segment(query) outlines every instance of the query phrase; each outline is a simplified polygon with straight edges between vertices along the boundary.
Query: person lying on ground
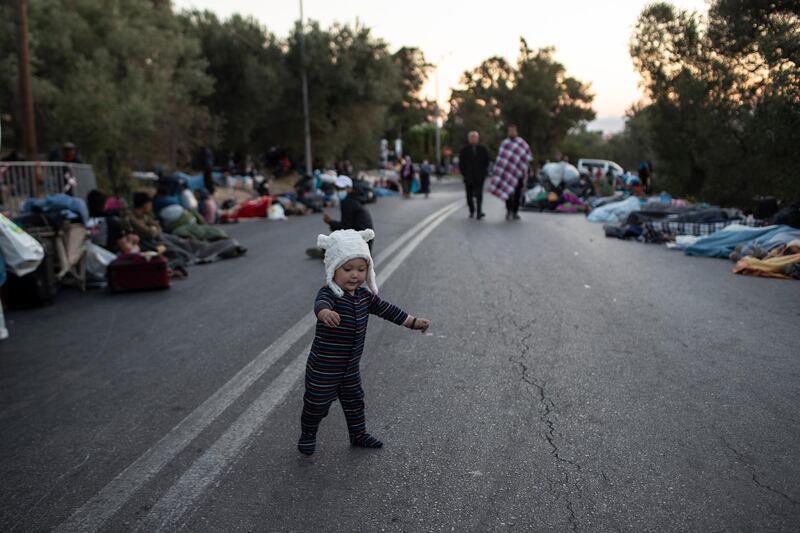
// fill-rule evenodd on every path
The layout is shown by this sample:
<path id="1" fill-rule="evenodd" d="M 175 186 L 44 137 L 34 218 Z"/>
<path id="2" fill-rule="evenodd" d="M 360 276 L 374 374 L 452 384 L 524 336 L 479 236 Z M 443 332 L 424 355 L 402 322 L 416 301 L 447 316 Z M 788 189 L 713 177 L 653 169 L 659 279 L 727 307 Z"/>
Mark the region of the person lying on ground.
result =
<path id="1" fill-rule="evenodd" d="M 229 238 L 226 232 L 215 226 L 209 225 L 205 220 L 200 213 L 195 210 L 187 209 L 180 205 L 170 205 L 159 211 L 159 217 L 163 224 L 162 228 L 166 231 L 179 237 L 199 240 L 204 241 L 215 241 Z"/>
<path id="2" fill-rule="evenodd" d="M 374 238 L 374 230 L 368 229 L 363 231 L 339 230 L 327 235 L 318 235 L 318 246 L 325 250 L 326 285 L 317 294 L 314 311 L 318 319 L 315 336 L 306 365 L 304 402 L 301 418 L 301 432 L 297 447 L 299 452 L 309 456 L 315 452 L 317 430 L 322 420 L 328 413 L 331 403 L 338 398 L 344 410 L 351 446 L 365 448 L 381 448 L 384 444 L 365 430 L 364 397 L 359 370 L 359 364 L 363 349 L 367 323 L 370 314 L 410 329 L 425 332 L 430 325 L 430 320 L 415 317 L 379 297 L 372 258 L 367 242 Z"/>
<path id="3" fill-rule="evenodd" d="M 135 192 L 133 196 L 133 209 L 127 213 L 127 221 L 134 233 L 139 236 L 141 249 L 148 251 L 156 251 L 169 259 L 170 267 L 174 269 L 187 266 L 195 261 L 195 254 L 205 246 L 203 242 L 190 239 L 186 239 L 163 232 L 161 226 L 153 214 L 153 201 L 149 194 L 142 192 Z"/>

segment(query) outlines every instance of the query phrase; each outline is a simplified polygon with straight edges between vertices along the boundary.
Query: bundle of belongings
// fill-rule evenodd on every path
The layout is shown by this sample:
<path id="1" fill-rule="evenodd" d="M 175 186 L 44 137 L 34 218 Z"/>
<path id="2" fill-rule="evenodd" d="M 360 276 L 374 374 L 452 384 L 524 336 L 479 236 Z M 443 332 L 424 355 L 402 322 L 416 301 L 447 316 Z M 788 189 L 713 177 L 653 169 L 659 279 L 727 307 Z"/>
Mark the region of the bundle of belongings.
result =
<path id="1" fill-rule="evenodd" d="M 20 238 L 27 238 L 27 242 L 35 244 L 41 249 L 42 255 L 31 269 L 11 269 L 4 288 L 4 300 L 9 307 L 29 307 L 52 303 L 61 284 L 77 286 L 81 290 L 85 290 L 86 284 L 87 227 L 89 216 L 86 204 L 82 199 L 62 194 L 54 194 L 46 197 L 29 199 L 22 206 L 21 213 L 5 226 L 10 231 L 9 238 L 13 234 Z M 13 254 L 13 249 L 9 248 L 8 252 Z"/>
<path id="2" fill-rule="evenodd" d="M 587 199 L 591 192 L 591 185 L 585 177 L 581 175 L 575 167 L 568 163 L 562 161 L 557 163 L 548 163 L 543 166 L 540 175 L 541 183 L 526 191 L 523 209 L 529 210 L 548 211 L 567 213 L 588 212 L 590 208 Z"/>
<path id="3" fill-rule="evenodd" d="M 0 276 L 3 306 L 10 308 L 18 308 L 33 307 L 51 303 L 59 287 L 55 275 L 54 249 L 49 247 L 45 251 L 45 245 L 49 245 L 50 239 L 36 238 L 0 213 L 0 265 L 2 269 Z M 3 324 L 4 331 L 0 333 L 7 333 Z"/>
<path id="4" fill-rule="evenodd" d="M 569 188 L 565 188 L 562 192 L 550 191 L 546 191 L 541 185 L 537 185 L 526 192 L 523 209 L 528 210 L 549 211 L 564 213 L 572 213 L 585 212 L 589 210 L 588 204 Z"/>

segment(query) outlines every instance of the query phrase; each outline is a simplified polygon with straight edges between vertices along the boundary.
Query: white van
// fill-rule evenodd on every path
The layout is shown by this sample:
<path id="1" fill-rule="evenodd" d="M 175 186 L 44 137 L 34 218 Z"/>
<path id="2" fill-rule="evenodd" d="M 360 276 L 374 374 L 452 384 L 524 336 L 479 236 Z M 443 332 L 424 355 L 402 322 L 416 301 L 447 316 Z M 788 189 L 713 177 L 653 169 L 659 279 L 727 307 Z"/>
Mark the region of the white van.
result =
<path id="1" fill-rule="evenodd" d="M 621 178 L 624 173 L 624 169 L 619 165 L 613 161 L 598 159 L 579 159 L 576 166 L 577 166 L 578 170 L 584 173 L 588 172 L 590 176 L 594 176 L 598 168 L 601 169 L 604 176 L 607 174 L 610 168 L 614 176 Z"/>

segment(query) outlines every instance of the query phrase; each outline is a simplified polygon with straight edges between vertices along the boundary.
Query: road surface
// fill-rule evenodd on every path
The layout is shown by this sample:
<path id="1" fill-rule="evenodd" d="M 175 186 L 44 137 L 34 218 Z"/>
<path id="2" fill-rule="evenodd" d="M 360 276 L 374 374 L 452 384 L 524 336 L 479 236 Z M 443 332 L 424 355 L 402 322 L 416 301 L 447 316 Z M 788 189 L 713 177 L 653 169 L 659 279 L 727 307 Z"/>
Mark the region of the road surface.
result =
<path id="1" fill-rule="evenodd" d="M 11 336 L 0 348 L 0 531 L 50 531 L 797 531 L 800 527 L 800 327 L 800 283 L 735 276 L 728 261 L 688 257 L 660 246 L 604 239 L 602 229 L 579 216 L 525 213 L 521 222 L 505 222 L 501 202 L 486 197 L 487 219 L 469 220 L 457 184 L 435 185 L 431 199 L 383 199 L 369 207 L 377 226 L 376 255 L 382 297 L 433 322 L 427 336 L 372 318 L 362 365 L 369 429 L 387 443 L 381 451 L 350 449 L 341 409 L 335 404 L 320 431 L 317 453 L 308 460 L 297 453 L 304 359 L 313 334 L 312 302 L 323 281 L 322 264 L 303 255 L 324 227 L 318 214 L 281 222 L 253 221 L 225 228 L 250 249 L 244 258 L 190 268 L 190 277 L 164 292 L 115 295 L 64 290 L 53 307 L 7 314 Z"/>

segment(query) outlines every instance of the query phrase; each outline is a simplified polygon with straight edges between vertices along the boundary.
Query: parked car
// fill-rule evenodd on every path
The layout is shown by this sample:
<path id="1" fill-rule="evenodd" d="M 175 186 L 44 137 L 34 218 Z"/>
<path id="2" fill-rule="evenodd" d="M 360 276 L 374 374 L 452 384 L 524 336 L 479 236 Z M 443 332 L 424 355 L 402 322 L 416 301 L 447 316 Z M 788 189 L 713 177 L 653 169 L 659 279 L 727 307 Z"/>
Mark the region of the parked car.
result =
<path id="1" fill-rule="evenodd" d="M 600 168 L 604 176 L 608 173 L 610 168 L 615 178 L 622 178 L 625 170 L 619 165 L 613 161 L 598 159 L 579 159 L 577 162 L 577 169 L 582 172 L 587 172 L 590 176 L 594 176 L 598 168 Z"/>

